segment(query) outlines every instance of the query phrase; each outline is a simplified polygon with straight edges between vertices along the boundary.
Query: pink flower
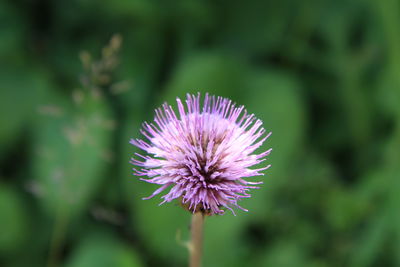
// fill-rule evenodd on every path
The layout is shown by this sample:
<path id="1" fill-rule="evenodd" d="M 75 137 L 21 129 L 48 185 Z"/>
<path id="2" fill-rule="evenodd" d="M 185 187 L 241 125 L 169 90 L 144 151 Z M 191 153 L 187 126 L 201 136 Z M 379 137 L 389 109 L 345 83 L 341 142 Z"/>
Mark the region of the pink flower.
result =
<path id="1" fill-rule="evenodd" d="M 202 107 L 200 105 L 200 94 L 196 95 L 187 94 L 186 103 L 187 111 L 179 98 L 177 98 L 179 118 L 170 105 L 163 104 L 162 108 L 157 108 L 154 120 L 155 124 L 145 122 L 141 131 L 148 141 L 131 139 L 130 143 L 147 152 L 150 156 L 143 156 L 136 153 L 143 161 L 132 158 L 131 163 L 144 168 L 139 170 L 133 169 L 135 175 L 148 177 L 142 181 L 161 185 L 151 196 L 143 199 L 149 199 L 170 187 L 170 191 L 161 198 L 165 199 L 159 205 L 180 198 L 183 205 L 192 212 L 201 211 L 207 214 L 223 214 L 225 208 L 230 210 L 234 213 L 231 207 L 235 206 L 245 211 L 248 211 L 237 204 L 238 199 L 251 197 L 248 191 L 263 182 L 251 182 L 243 179 L 264 174 L 260 171 L 268 169 L 270 165 L 263 168 L 251 169 L 249 168 L 263 161 L 272 149 L 259 154 L 254 154 L 255 150 L 261 146 L 271 133 L 265 135 L 265 130 L 262 126 L 262 121 L 247 113 L 243 106 L 238 107 L 230 100 L 225 98 L 206 95 Z"/>

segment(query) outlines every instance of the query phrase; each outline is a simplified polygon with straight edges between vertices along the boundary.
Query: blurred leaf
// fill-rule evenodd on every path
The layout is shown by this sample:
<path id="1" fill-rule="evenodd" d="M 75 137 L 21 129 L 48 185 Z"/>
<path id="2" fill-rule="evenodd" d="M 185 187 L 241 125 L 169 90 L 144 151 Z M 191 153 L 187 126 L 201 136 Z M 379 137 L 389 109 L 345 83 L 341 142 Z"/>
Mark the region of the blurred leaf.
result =
<path id="1" fill-rule="evenodd" d="M 69 23 L 78 24 L 78 25 L 88 20 L 87 15 L 93 14 L 93 9 L 96 8 L 97 15 L 103 16 L 102 23 L 108 20 L 114 20 L 117 18 L 134 20 L 137 22 L 150 22 L 158 20 L 159 10 L 159 6 L 151 1 L 139 0 L 117 0 L 112 2 L 104 1 L 106 2 L 101 2 L 90 0 L 73 0 L 68 4 L 61 2 L 57 3 L 58 7 L 56 11 L 61 11 L 60 14 L 63 18 L 62 24 L 68 25 Z M 72 21 L 70 18 L 74 10 L 78 18 Z M 117 24 L 119 22 L 113 21 L 113 25 Z M 91 18 L 89 21 L 93 21 Z M 64 10 L 66 7 L 67 11 Z"/>
<path id="2" fill-rule="evenodd" d="M 364 231 L 359 242 L 359 246 L 357 246 L 350 262 L 350 266 L 361 267 L 372 266 L 381 251 L 379 249 L 383 244 L 385 240 L 387 231 L 386 226 L 386 222 L 387 224 L 386 218 L 383 216 L 369 223 L 369 227 Z"/>
<path id="3" fill-rule="evenodd" d="M 247 254 L 246 248 L 241 236 L 242 230 L 246 227 L 245 220 L 246 213 L 239 210 L 236 210 L 237 216 L 232 215 L 230 211 L 226 211 L 226 215 L 218 216 L 206 217 L 205 220 L 204 253 L 204 266 L 238 266 L 242 266 L 245 261 Z"/>
<path id="4" fill-rule="evenodd" d="M 334 194 L 330 194 L 329 197 L 328 208 L 326 214 L 328 221 L 335 230 L 342 231 L 350 231 L 354 227 L 360 224 L 364 217 L 368 208 L 368 203 L 357 191 L 351 192 L 353 191 L 348 192 L 343 190 L 341 191 L 337 190 Z"/>
<path id="5" fill-rule="evenodd" d="M 267 249 L 266 253 L 261 254 L 263 259 L 257 264 L 260 266 L 269 266 L 290 267 L 295 266 L 302 267 L 300 266 L 308 267 L 313 265 L 308 262 L 305 258 L 305 254 L 302 248 L 296 246 L 294 242 L 289 241 L 285 242 L 278 242 L 278 243 L 272 247 Z"/>
<path id="6" fill-rule="evenodd" d="M 157 4 L 153 3 L 152 1 L 140 0 L 118 0 L 111 2 L 101 2 L 101 8 L 109 14 L 113 16 L 117 17 L 125 16 L 147 21 L 151 20 L 155 20 L 160 19 L 156 16 L 160 13 L 159 12 Z M 92 7 L 98 6 L 98 2 L 95 1 L 91 1 Z M 80 0 L 80 2 L 88 2 L 85 0 Z"/>
<path id="7" fill-rule="evenodd" d="M 264 151 L 270 147 L 274 149 L 266 161 L 273 166 L 271 170 L 267 170 L 268 175 L 273 176 L 275 180 L 287 170 L 286 164 L 294 155 L 298 155 L 303 145 L 303 140 L 306 127 L 305 108 L 300 87 L 296 79 L 286 73 L 269 70 L 262 72 L 255 72 L 254 75 L 249 77 L 247 86 L 242 91 L 245 106 L 250 113 L 253 113 L 264 122 L 264 128 L 272 133 L 271 137 L 267 140 L 264 146 Z"/>
<path id="8" fill-rule="evenodd" d="M 17 59 L 21 58 L 21 52 L 23 49 L 23 45 L 25 41 L 25 32 L 24 17 L 19 15 L 13 7 L 6 1 L 1 1 L 0 4 L 0 58 Z"/>
<path id="9" fill-rule="evenodd" d="M 215 53 L 200 53 L 195 55 L 189 56 L 182 62 L 179 65 L 167 87 L 166 92 L 163 96 L 163 98 L 158 100 L 157 103 L 167 102 L 175 107 L 176 97 L 185 98 L 187 93 L 197 94 L 197 92 L 201 92 L 203 96 L 205 92 L 207 92 L 213 95 L 227 97 L 234 100 L 237 98 L 237 94 L 243 85 L 247 74 L 245 65 L 239 61 L 237 59 Z"/>
<path id="10" fill-rule="evenodd" d="M 399 90 L 395 84 L 400 84 L 399 77 L 398 79 L 397 71 L 394 75 L 389 72 L 394 72 L 394 70 L 387 69 L 382 75 L 379 79 L 379 90 L 377 92 L 378 103 L 381 111 L 382 111 L 386 114 L 392 115 L 395 114 L 399 114 L 400 112 L 398 103 L 398 99 L 400 94 Z"/>
<path id="11" fill-rule="evenodd" d="M 47 82 L 42 75 L 38 72 L 27 71 L 27 69 L 20 69 L 9 65 L 8 67 L 0 72 L 0 147 L 6 147 L 13 144 L 14 140 L 19 137 L 23 130 L 27 130 L 28 125 L 30 125 L 32 119 L 35 117 L 37 104 L 42 97 L 44 90 L 48 88 Z"/>
<path id="12" fill-rule="evenodd" d="M 28 230 L 28 224 L 29 220 L 25 205 L 22 199 L 16 191 L 5 185 L 0 184 L 0 223 L 2 232 L 0 236 L 0 255 L 8 254 L 13 252 L 20 247 L 27 238 Z"/>
<path id="13" fill-rule="evenodd" d="M 254 266 L 269 266 L 290 267 L 294 266 L 315 267 L 323 267 L 332 266 L 319 259 L 311 259 L 307 254 L 304 247 L 298 246 L 296 240 L 282 240 L 275 242 L 273 246 L 267 248 L 263 251 L 258 254 L 251 262 L 255 261 Z"/>
<path id="14" fill-rule="evenodd" d="M 150 195 L 158 187 L 148 184 L 149 185 L 143 184 L 139 186 L 142 188 L 141 192 L 134 196 L 136 201 L 135 205 L 136 209 L 136 220 L 133 222 L 141 235 L 142 240 L 150 247 L 151 247 L 154 254 L 173 263 L 173 265 L 179 265 L 183 262 L 187 262 L 188 252 L 183 243 L 186 240 L 181 236 L 186 236 L 189 228 L 190 220 L 190 213 L 182 208 L 179 203 L 179 199 L 170 203 L 166 203 L 160 206 L 158 204 L 162 201 L 157 197 L 151 200 L 142 200 L 138 198 Z"/>
<path id="15" fill-rule="evenodd" d="M 224 15 L 220 17 L 222 26 L 219 30 L 217 38 L 219 40 L 225 41 L 227 46 L 234 46 L 240 52 L 248 53 L 250 52 L 263 53 L 279 45 L 284 35 L 286 28 L 292 15 L 291 11 L 296 8 L 296 1 L 287 0 L 278 2 L 258 1 L 254 1 L 250 4 L 243 5 L 242 1 L 231 1 L 228 6 L 222 4 L 219 7 Z M 273 10 L 273 12 L 268 12 L 268 10 Z M 266 11 L 269 14 L 266 16 Z"/>
<path id="16" fill-rule="evenodd" d="M 160 44 L 163 42 L 163 38 L 161 30 L 158 26 L 146 25 L 137 29 L 132 34 L 129 28 L 129 34 L 124 35 L 125 49 L 122 49 L 121 54 L 121 67 L 119 72 L 120 76 L 128 82 L 130 86 L 128 91 L 118 96 L 121 103 L 129 115 L 135 115 L 143 117 L 149 109 L 149 96 L 154 95 L 153 89 L 159 87 L 157 75 L 161 66 L 160 58 L 163 56 L 163 51 Z"/>
<path id="17" fill-rule="evenodd" d="M 264 172 L 266 176 L 257 178 L 265 183 L 260 190 L 255 190 L 252 200 L 248 202 L 246 207 L 253 213 L 263 213 L 270 208 L 266 207 L 265 198 L 259 197 L 263 194 L 271 198 L 275 192 L 273 188 L 279 184 L 290 183 L 290 179 L 295 179 L 288 176 L 290 169 L 287 165 L 302 153 L 303 145 L 303 140 L 306 126 L 305 109 L 299 85 L 295 79 L 289 75 L 281 72 L 271 71 L 267 71 L 262 72 L 258 71 L 249 76 L 247 86 L 241 90 L 243 102 L 240 104 L 244 104 L 249 113 L 254 113 L 256 117 L 263 121 L 263 126 L 267 132 L 272 132 L 271 136 L 258 151 L 264 151 L 270 148 L 274 149 L 268 157 L 266 161 L 262 163 L 264 166 L 271 163 L 272 167 Z"/>
<path id="18" fill-rule="evenodd" d="M 112 156 L 108 150 L 111 134 L 110 127 L 112 123 L 108 106 L 102 98 L 94 99 L 88 94 L 75 112 L 66 105 L 62 105 L 60 100 L 58 104 L 56 98 L 52 104 L 59 113 L 43 117 L 37 128 L 34 151 L 36 155 L 34 159 L 34 175 L 42 194 L 40 200 L 46 210 L 52 214 L 59 212 L 66 213 L 72 216 L 83 211 L 97 189 L 103 178 L 103 172 L 107 166 L 107 159 Z"/>
<path id="19" fill-rule="evenodd" d="M 386 254 L 391 255 L 399 255 L 395 252 L 399 249 L 400 239 L 400 217 L 398 212 L 394 212 L 398 209 L 400 202 L 400 197 L 398 190 L 400 183 L 398 177 L 400 169 L 398 165 L 399 153 L 398 149 L 393 149 L 394 144 L 398 144 L 400 133 L 399 131 L 394 133 L 393 137 L 387 142 L 385 162 L 381 165 L 361 184 L 360 188 L 365 192 L 362 193 L 370 195 L 370 202 L 374 205 L 373 212 L 368 220 L 366 225 L 363 230 L 359 235 L 358 240 L 358 245 L 355 249 L 354 255 L 351 261 L 351 264 L 358 267 L 371 266 L 383 257 L 391 263 L 391 258 L 387 258 Z M 393 242 L 393 251 L 385 251 L 383 248 L 387 241 Z M 394 262 L 399 261 L 399 257 L 394 257 Z M 375 199 L 379 200 L 378 204 Z"/>
<path id="20" fill-rule="evenodd" d="M 103 267 L 115 266 L 122 267 L 139 267 L 143 265 L 135 249 L 110 236 L 103 234 L 93 234 L 87 236 L 75 249 L 70 257 L 67 261 L 66 267 L 86 267 L 90 266 Z"/>

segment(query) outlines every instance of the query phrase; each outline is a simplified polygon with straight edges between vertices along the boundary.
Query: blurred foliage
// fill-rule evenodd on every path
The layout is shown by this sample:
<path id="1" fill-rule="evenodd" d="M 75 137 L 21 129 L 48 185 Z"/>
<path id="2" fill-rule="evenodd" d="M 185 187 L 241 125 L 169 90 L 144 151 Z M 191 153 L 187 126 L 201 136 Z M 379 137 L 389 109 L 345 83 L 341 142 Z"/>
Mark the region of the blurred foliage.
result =
<path id="1" fill-rule="evenodd" d="M 0 266 L 14 267 L 57 266 L 75 267 L 88 266 L 186 266 L 189 214 L 175 202 L 159 206 L 159 199 L 141 201 L 156 188 L 131 175 L 130 157 L 138 150 L 129 144 L 129 138 L 138 137 L 142 121 L 152 119 L 154 109 L 166 100 L 173 105 L 176 97 L 184 97 L 186 93 L 206 92 L 231 98 L 264 121 L 265 129 L 274 132 L 263 148 L 274 148 L 268 160 L 273 167 L 265 172 L 262 189 L 252 191 L 252 197 L 241 204 L 251 211 L 207 218 L 205 228 L 204 266 L 288 266 L 337 267 L 400 266 L 400 178 L 400 2 L 395 0 L 251 1 L 154 1 L 136 0 L 96 1 L 2 0 L 0 4 L 0 204 Z"/>
<path id="2" fill-rule="evenodd" d="M 105 267 L 110 266 L 133 267 L 140 267 L 142 265 L 136 254 L 131 250 L 129 246 L 120 242 L 114 238 L 108 236 L 100 231 L 95 234 L 90 235 L 84 238 L 71 256 L 66 265 L 68 267 L 104 266 Z"/>

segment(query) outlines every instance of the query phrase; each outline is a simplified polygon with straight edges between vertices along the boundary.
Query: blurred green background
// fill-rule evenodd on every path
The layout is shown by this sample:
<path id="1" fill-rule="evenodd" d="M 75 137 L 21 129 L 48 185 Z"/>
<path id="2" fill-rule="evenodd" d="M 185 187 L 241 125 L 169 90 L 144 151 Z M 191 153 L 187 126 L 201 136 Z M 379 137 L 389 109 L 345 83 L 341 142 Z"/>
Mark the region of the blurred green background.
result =
<path id="1" fill-rule="evenodd" d="M 137 150 L 128 143 L 130 138 L 139 136 L 141 121 L 152 119 L 154 109 L 166 100 L 173 104 L 176 96 L 183 97 L 187 93 L 206 92 L 231 98 L 264 121 L 265 128 L 274 133 L 263 147 L 274 149 L 268 161 L 273 167 L 265 173 L 262 189 L 254 190 L 252 198 L 240 203 L 251 211 L 206 218 L 203 266 L 272 266 L 277 267 L 400 266 L 400 29 L 400 2 L 392 0 L 217 1 L 79 0 L 62 1 L 40 0 L 1 0 L 0 8 L 0 266 L 14 267 L 57 266 L 73 267 L 94 266 L 99 267 L 186 266 L 187 251 L 183 244 L 187 240 L 190 215 L 175 203 L 158 206 L 159 198 L 143 201 L 157 186 L 142 182 L 132 175 L 129 159 Z"/>

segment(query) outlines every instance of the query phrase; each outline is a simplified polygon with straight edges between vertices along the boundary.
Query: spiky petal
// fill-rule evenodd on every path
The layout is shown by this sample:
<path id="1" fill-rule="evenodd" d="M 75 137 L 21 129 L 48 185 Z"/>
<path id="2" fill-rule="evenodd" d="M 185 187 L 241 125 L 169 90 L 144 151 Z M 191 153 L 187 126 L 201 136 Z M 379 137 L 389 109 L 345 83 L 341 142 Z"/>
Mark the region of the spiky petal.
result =
<path id="1" fill-rule="evenodd" d="M 130 163 L 143 168 L 139 170 L 133 169 L 136 176 L 148 176 L 144 181 L 161 185 L 154 193 L 145 199 L 151 198 L 170 187 L 170 191 L 161 198 L 165 199 L 159 205 L 180 198 L 183 204 L 192 212 L 200 210 L 209 214 L 222 214 L 226 208 L 232 211 L 232 206 L 245 210 L 237 204 L 238 199 L 251 197 L 247 192 L 263 182 L 251 182 L 244 179 L 249 177 L 263 175 L 262 171 L 268 169 L 270 165 L 263 168 L 255 169 L 249 168 L 265 160 L 271 149 L 259 154 L 254 154 L 255 150 L 260 147 L 270 134 L 266 134 L 261 121 L 252 114 L 248 114 L 242 105 L 238 107 L 230 100 L 225 98 L 205 95 L 204 103 L 200 105 L 200 94 L 196 95 L 188 94 L 186 100 L 186 108 L 178 97 L 177 100 L 179 117 L 170 106 L 166 104 L 156 110 L 154 123 L 144 123 L 142 133 L 147 138 L 147 142 L 140 139 L 131 139 L 130 143 L 147 152 L 150 156 L 145 156 L 135 153 L 141 159 L 132 158 Z"/>

